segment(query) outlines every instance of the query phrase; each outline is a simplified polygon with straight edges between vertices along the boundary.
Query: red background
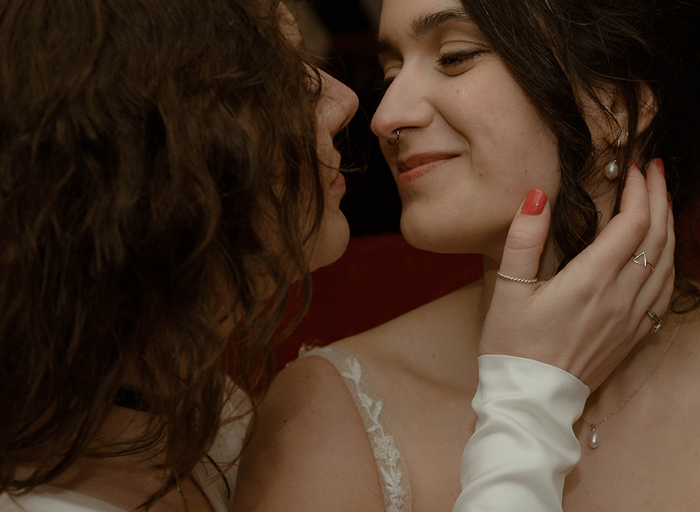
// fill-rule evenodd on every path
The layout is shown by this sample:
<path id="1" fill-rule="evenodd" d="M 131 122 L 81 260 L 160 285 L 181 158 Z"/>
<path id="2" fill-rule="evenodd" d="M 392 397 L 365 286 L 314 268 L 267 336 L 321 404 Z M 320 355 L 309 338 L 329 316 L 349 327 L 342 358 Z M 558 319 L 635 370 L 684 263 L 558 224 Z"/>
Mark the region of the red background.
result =
<path id="1" fill-rule="evenodd" d="M 369 329 L 450 292 L 481 277 L 482 273 L 482 264 L 480 255 L 465 255 L 437 254 L 413 248 L 397 233 L 352 238 L 345 254 L 339 261 L 314 273 L 312 300 L 307 314 L 292 335 L 275 349 L 278 370 L 290 361 L 295 359 L 302 344 L 325 345 L 337 340 Z"/>

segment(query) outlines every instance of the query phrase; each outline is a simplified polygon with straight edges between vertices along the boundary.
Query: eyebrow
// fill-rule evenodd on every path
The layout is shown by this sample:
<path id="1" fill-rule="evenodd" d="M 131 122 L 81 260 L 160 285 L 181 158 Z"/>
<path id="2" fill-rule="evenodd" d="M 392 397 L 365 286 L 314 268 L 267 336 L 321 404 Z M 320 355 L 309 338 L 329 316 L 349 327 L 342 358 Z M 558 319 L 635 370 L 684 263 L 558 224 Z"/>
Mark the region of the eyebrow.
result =
<path id="1" fill-rule="evenodd" d="M 463 8 L 451 8 L 436 12 L 419 16 L 411 23 L 411 36 L 416 39 L 426 34 L 435 30 L 445 23 L 456 20 L 466 22 L 473 21 Z M 377 54 L 389 52 L 395 50 L 394 45 L 387 39 L 379 37 L 377 43 Z"/>

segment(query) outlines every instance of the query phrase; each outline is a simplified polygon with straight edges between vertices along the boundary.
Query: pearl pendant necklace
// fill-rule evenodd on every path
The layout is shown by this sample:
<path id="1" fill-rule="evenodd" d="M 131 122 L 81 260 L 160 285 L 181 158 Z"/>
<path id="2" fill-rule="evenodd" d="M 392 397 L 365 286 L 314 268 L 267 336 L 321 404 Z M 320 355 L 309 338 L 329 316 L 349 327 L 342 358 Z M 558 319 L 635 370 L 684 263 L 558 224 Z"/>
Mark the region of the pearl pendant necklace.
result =
<path id="1" fill-rule="evenodd" d="M 599 445 L 598 435 L 597 431 L 595 427 L 591 427 L 591 430 L 588 436 L 587 441 L 588 446 L 592 449 L 597 449 Z"/>
<path id="2" fill-rule="evenodd" d="M 632 399 L 650 379 L 653 375 L 665 357 L 671 346 L 678 332 L 684 317 L 682 315 L 675 330 L 663 352 L 650 371 L 644 380 L 623 402 L 620 406 L 607 416 L 597 422 L 593 423 L 584 417 L 583 420 L 591 429 L 587 437 L 587 444 L 592 449 L 596 449 L 599 447 L 600 439 L 596 427 L 606 421 L 613 416 L 629 403 Z"/>

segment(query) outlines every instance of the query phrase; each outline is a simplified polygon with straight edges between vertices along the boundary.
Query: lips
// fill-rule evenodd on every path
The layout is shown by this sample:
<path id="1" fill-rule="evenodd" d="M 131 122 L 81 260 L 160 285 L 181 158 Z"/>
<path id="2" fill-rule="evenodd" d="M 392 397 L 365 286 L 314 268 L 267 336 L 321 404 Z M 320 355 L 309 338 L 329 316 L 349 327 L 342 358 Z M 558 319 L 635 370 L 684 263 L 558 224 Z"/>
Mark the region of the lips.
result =
<path id="1" fill-rule="evenodd" d="M 405 186 L 414 182 L 425 175 L 438 168 L 443 164 L 459 155 L 449 153 L 423 153 L 399 160 L 397 164 L 397 169 L 399 172 L 397 179 L 398 186 Z"/>

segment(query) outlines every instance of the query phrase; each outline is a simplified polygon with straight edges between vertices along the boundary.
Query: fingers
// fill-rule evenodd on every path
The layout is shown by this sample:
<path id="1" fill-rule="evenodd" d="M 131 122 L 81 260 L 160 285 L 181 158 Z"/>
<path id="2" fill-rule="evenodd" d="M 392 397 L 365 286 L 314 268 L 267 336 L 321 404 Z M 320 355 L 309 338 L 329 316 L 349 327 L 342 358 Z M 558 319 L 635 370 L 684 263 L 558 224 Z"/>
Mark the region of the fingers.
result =
<path id="1" fill-rule="evenodd" d="M 612 218 L 596 239 L 587 250 L 586 258 L 592 258 L 592 264 L 602 271 L 606 271 L 612 275 L 617 276 L 621 270 L 628 262 L 630 257 L 638 247 L 647 234 L 651 223 L 649 193 L 647 187 L 647 182 L 637 167 L 633 165 L 629 171 L 621 199 L 620 213 Z"/>
<path id="2" fill-rule="evenodd" d="M 647 314 L 647 309 L 652 311 L 661 318 L 667 310 L 673 293 L 675 276 L 674 264 L 675 241 L 673 215 L 667 203 L 665 180 L 655 160 L 647 169 L 647 184 L 649 199 L 649 212 L 651 224 L 647 234 L 628 260 L 618 276 L 618 284 L 625 287 L 624 294 L 636 294 L 630 313 L 631 325 L 637 326 L 633 341 L 639 340 L 650 332 L 653 322 Z M 654 267 L 654 271 L 633 262 L 634 256 L 643 253 Z M 638 282 L 643 285 L 639 288 L 632 286 Z M 626 348 L 622 356 L 626 355 Z"/>
<path id="3" fill-rule="evenodd" d="M 644 282 L 651 277 L 652 272 L 659 266 L 659 259 L 667 243 L 669 232 L 669 219 L 670 209 L 667 202 L 665 180 L 655 160 L 648 166 L 646 182 L 649 200 L 649 207 L 650 227 L 644 238 L 631 254 L 633 264 L 624 266 L 620 272 L 620 279 L 626 279 Z M 669 272 L 671 267 L 666 267 Z"/>
<path id="4" fill-rule="evenodd" d="M 532 189 L 522 204 L 512 223 L 507 236 L 500 268 L 500 272 L 504 275 L 519 279 L 534 279 L 537 275 L 540 259 L 548 233 L 551 213 L 550 206 L 545 193 L 538 189 Z"/>
<path id="5" fill-rule="evenodd" d="M 652 325 L 646 316 L 646 310 L 651 308 L 660 318 L 667 311 L 674 288 L 675 275 L 674 268 L 675 237 L 673 226 L 673 216 L 671 210 L 667 207 L 667 237 L 666 244 L 659 257 L 654 273 L 645 283 L 632 310 L 636 318 L 640 319 L 639 332 L 647 333 Z"/>

